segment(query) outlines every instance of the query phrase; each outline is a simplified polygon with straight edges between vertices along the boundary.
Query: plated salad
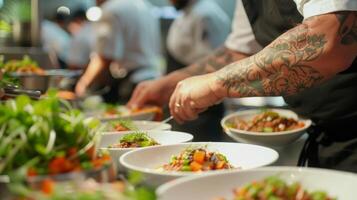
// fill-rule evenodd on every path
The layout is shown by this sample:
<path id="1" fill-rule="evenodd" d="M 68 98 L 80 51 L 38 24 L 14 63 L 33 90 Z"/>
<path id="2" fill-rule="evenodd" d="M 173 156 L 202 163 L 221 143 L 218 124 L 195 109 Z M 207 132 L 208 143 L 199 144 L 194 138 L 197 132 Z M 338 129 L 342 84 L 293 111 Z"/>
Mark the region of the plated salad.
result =
<path id="1" fill-rule="evenodd" d="M 323 191 L 315 191 L 309 192 L 305 189 L 303 187 L 300 183 L 296 182 L 292 184 L 289 184 L 277 176 L 272 176 L 260 181 L 256 181 L 239 188 L 234 189 L 234 200 L 335 200 L 337 199 L 330 196 L 325 192 Z"/>
<path id="2" fill-rule="evenodd" d="M 124 135 L 117 144 L 110 145 L 109 148 L 135 148 L 152 146 L 159 145 L 159 143 L 145 133 L 143 132 L 136 132 L 138 133 L 133 133 Z"/>
<path id="3" fill-rule="evenodd" d="M 138 130 L 138 129 L 134 124 L 132 120 L 120 120 L 116 121 L 112 121 L 108 123 L 107 127 L 108 131 L 125 131 Z"/>
<path id="4" fill-rule="evenodd" d="M 3 72 L 8 73 L 15 72 L 20 73 L 35 74 L 40 75 L 44 75 L 45 73 L 45 71 L 39 67 L 39 66 L 36 61 L 32 60 L 29 56 L 25 55 L 22 60 L 10 60 L 6 62 L 2 61 L 0 61 L 0 68 L 1 68 Z"/>
<path id="5" fill-rule="evenodd" d="M 266 133 L 274 132 L 287 131 L 296 129 L 301 128 L 305 126 L 304 122 L 301 122 L 296 120 L 292 118 L 288 118 L 280 115 L 276 112 L 268 110 L 267 110 L 253 117 L 251 120 L 247 121 L 237 117 L 233 122 L 230 122 L 226 124 L 228 128 L 233 128 L 247 131 L 260 132 L 268 132 Z"/>
<path id="6" fill-rule="evenodd" d="M 171 171 L 191 171 L 195 172 L 204 171 L 219 170 L 226 169 L 230 169 L 234 168 L 229 162 L 226 157 L 222 154 L 218 152 L 211 152 L 201 147 L 191 148 L 191 147 L 184 150 L 183 152 L 176 156 L 176 155 L 172 156 L 169 163 L 162 166 L 162 170 Z"/>

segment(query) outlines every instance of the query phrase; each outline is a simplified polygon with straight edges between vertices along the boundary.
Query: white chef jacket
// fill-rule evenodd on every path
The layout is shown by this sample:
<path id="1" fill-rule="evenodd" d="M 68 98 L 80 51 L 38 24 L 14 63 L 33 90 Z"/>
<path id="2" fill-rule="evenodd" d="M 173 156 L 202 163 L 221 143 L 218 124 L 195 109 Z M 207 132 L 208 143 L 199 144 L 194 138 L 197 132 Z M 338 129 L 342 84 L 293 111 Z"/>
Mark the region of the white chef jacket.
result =
<path id="1" fill-rule="evenodd" d="M 109 0 L 103 4 L 102 9 L 103 14 L 95 29 L 96 31 L 96 35 L 95 52 L 105 57 L 118 61 L 121 67 L 123 67 L 129 71 L 140 67 L 145 68 L 146 72 L 151 71 L 144 74 L 152 74 L 149 76 L 157 76 L 161 73 L 159 68 L 161 55 L 160 34 L 159 19 L 154 15 L 151 4 L 146 0 Z"/>
<path id="2" fill-rule="evenodd" d="M 188 7 L 184 9 L 181 15 L 174 21 L 169 30 L 167 41 L 167 46 L 169 51 L 173 57 L 184 64 L 190 64 L 205 56 L 209 55 L 215 49 L 224 43 L 230 31 L 230 20 L 226 13 L 225 13 L 215 1 L 211 0 L 195 0 Z"/>
<path id="3" fill-rule="evenodd" d="M 85 22 L 81 28 L 73 37 L 71 41 L 68 58 L 68 64 L 78 66 L 86 66 L 89 62 L 91 53 L 94 48 L 95 40 L 96 36 L 95 35 L 94 23 L 93 25 L 91 22 Z"/>
<path id="4" fill-rule="evenodd" d="M 262 50 L 262 47 L 256 40 L 248 18 L 241 0 L 237 0 L 237 2 L 234 20 L 232 24 L 232 31 L 229 36 L 225 43 L 226 47 L 233 50 L 248 54 L 254 54 Z M 294 0 L 300 13 L 302 14 L 304 18 L 339 11 L 357 11 L 357 0 Z"/>
<path id="5" fill-rule="evenodd" d="M 51 54 L 55 53 L 54 54 L 63 61 L 67 63 L 68 59 L 70 45 L 71 39 L 70 35 L 58 25 L 55 23 L 47 20 L 43 20 L 41 24 L 41 34 L 42 42 L 44 49 L 50 53 Z"/>

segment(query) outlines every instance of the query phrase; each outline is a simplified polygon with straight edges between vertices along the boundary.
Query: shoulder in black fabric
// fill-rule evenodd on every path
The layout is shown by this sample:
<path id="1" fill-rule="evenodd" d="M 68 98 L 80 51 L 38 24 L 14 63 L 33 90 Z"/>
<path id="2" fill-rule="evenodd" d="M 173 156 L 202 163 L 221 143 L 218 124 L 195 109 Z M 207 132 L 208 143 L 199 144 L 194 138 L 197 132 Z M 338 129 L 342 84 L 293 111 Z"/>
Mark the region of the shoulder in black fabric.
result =
<path id="1" fill-rule="evenodd" d="M 302 22 L 303 18 L 301 14 L 299 13 L 293 0 L 242 0 L 243 4 L 254 33 L 256 39 L 262 46 L 266 46 L 282 34 L 293 27 Z"/>

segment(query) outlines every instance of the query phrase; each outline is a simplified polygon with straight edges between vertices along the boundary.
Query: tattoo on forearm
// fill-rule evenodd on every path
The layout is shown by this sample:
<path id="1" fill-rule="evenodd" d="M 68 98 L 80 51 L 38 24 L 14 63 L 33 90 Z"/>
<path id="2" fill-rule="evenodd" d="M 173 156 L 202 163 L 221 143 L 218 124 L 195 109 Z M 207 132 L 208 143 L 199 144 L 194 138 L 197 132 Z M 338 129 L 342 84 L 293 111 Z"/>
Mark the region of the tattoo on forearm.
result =
<path id="1" fill-rule="evenodd" d="M 322 53 L 327 42 L 324 34 L 309 34 L 308 25 L 302 24 L 283 35 L 269 46 L 257 54 L 240 62 L 231 64 L 218 72 L 218 79 L 227 91 L 227 96 L 237 96 L 241 97 L 250 96 L 265 96 L 288 95 L 294 94 L 312 86 L 324 79 L 323 75 L 318 71 L 308 64 L 313 61 L 319 58 Z"/>
<path id="2" fill-rule="evenodd" d="M 349 45 L 357 43 L 357 15 L 354 11 L 354 13 L 348 12 L 343 12 L 335 15 L 340 22 L 340 27 L 338 32 L 340 37 L 341 37 L 341 44 L 345 45 Z"/>
<path id="3" fill-rule="evenodd" d="M 222 47 L 215 51 L 214 56 L 210 56 L 198 62 L 198 63 L 185 68 L 182 71 L 190 75 L 191 76 L 204 74 L 216 71 L 231 63 L 239 60 L 246 56 L 237 52 L 230 50 L 225 47 Z"/>

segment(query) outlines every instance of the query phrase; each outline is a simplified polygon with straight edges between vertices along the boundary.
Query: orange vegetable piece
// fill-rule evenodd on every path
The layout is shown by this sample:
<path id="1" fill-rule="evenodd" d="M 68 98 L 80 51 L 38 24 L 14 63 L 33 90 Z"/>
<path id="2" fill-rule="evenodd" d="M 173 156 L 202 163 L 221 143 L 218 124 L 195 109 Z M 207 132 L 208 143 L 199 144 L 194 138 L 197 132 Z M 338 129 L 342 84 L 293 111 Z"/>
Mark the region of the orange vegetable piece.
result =
<path id="1" fill-rule="evenodd" d="M 36 169 L 32 168 L 29 168 L 27 171 L 27 176 L 31 177 L 32 176 L 37 176 L 38 175 Z"/>
<path id="2" fill-rule="evenodd" d="M 193 159 L 194 161 L 199 163 L 202 164 L 204 163 L 206 152 L 202 151 L 195 151 L 193 155 Z"/>
<path id="3" fill-rule="evenodd" d="M 41 191 L 46 194 L 52 194 L 52 193 L 54 189 L 54 182 L 50 179 L 45 179 L 41 184 Z"/>
<path id="4" fill-rule="evenodd" d="M 218 161 L 216 165 L 216 169 L 223 169 L 224 165 L 225 167 L 226 162 L 224 161 Z"/>
<path id="5" fill-rule="evenodd" d="M 68 158 L 69 157 L 76 155 L 77 151 L 77 148 L 75 147 L 71 147 L 73 148 L 69 148 L 67 154 L 68 154 Z"/>
<path id="6" fill-rule="evenodd" d="M 202 165 L 199 163 L 194 161 L 190 163 L 191 170 L 194 171 L 200 171 L 202 169 Z"/>

